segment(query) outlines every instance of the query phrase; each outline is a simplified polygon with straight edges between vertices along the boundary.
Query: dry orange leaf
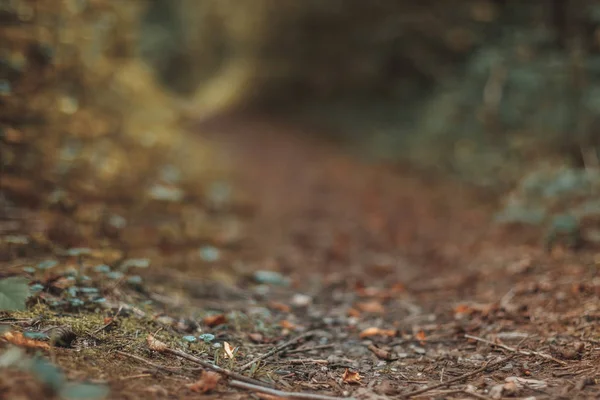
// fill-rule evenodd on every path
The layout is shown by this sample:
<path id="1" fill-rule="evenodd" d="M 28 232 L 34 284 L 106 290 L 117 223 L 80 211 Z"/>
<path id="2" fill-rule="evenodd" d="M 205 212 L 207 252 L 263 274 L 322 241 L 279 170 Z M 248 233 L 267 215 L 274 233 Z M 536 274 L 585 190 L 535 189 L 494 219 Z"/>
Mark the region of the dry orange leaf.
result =
<path id="1" fill-rule="evenodd" d="M 226 356 L 230 359 L 234 359 L 235 355 L 234 354 L 234 350 L 235 350 L 228 342 L 224 342 L 224 349 Z"/>
<path id="2" fill-rule="evenodd" d="M 455 306 L 454 313 L 457 314 L 468 314 L 472 312 L 472 308 L 469 306 L 465 304 L 461 304 L 456 307 Z"/>
<path id="3" fill-rule="evenodd" d="M 224 314 L 217 314 L 219 315 L 214 315 L 205 317 L 203 320 L 204 324 L 211 328 L 214 327 L 221 325 L 227 322 L 227 320 Z"/>
<path id="4" fill-rule="evenodd" d="M 279 302 L 274 302 L 274 301 L 269 303 L 269 307 L 272 309 L 280 311 L 285 313 L 289 313 L 291 310 L 290 306 L 287 305 Z"/>
<path id="5" fill-rule="evenodd" d="M 36 340 L 25 338 L 21 332 L 6 332 L 2 337 L 7 341 L 12 344 L 23 347 L 40 349 L 49 350 L 50 348 L 48 343 Z"/>
<path id="6" fill-rule="evenodd" d="M 346 383 L 352 384 L 356 384 L 360 383 L 361 377 L 359 373 L 354 371 L 351 371 L 347 368 L 346 368 L 342 377 L 343 382 Z"/>
<path id="7" fill-rule="evenodd" d="M 383 336 L 392 337 L 396 336 L 396 331 L 394 330 L 388 330 L 375 327 L 371 327 L 362 331 L 359 335 L 360 338 L 363 338 L 375 336 Z"/>
<path id="8" fill-rule="evenodd" d="M 256 394 L 259 399 L 266 400 L 287 400 L 290 398 L 286 397 L 283 397 L 272 395 L 261 393 L 256 393 Z"/>
<path id="9" fill-rule="evenodd" d="M 296 329 L 297 325 L 287 320 L 282 320 L 279 325 L 285 329 L 292 330 Z"/>
<path id="10" fill-rule="evenodd" d="M 426 335 L 424 331 L 422 330 L 420 330 L 415 336 L 415 338 L 422 342 L 424 342 L 426 339 Z"/>
<path id="11" fill-rule="evenodd" d="M 198 381 L 191 384 L 186 385 L 188 389 L 194 392 L 206 393 L 216 388 L 221 378 L 221 375 L 215 372 L 211 371 L 203 371 Z"/>
<path id="12" fill-rule="evenodd" d="M 264 341 L 264 337 L 262 334 L 258 333 L 252 333 L 248 334 L 248 336 L 253 342 L 258 343 L 263 343 Z"/>
<path id="13" fill-rule="evenodd" d="M 383 360 L 390 361 L 394 360 L 390 351 L 385 350 L 377 347 L 372 344 L 368 346 L 368 349 L 375 354 L 378 358 Z"/>
<path id="14" fill-rule="evenodd" d="M 347 314 L 350 317 L 354 317 L 356 318 L 360 316 L 361 314 L 362 313 L 358 310 L 354 308 L 349 308 Z"/>
<path id="15" fill-rule="evenodd" d="M 168 346 L 163 342 L 162 342 L 154 337 L 154 336 L 149 334 L 146 339 L 147 343 L 149 349 L 154 351 L 163 352 L 167 350 Z"/>
<path id="16" fill-rule="evenodd" d="M 361 302 L 356 304 L 356 306 L 360 311 L 372 313 L 384 313 L 385 311 L 384 307 L 383 306 L 380 302 L 376 301 L 370 301 L 366 302 Z"/>

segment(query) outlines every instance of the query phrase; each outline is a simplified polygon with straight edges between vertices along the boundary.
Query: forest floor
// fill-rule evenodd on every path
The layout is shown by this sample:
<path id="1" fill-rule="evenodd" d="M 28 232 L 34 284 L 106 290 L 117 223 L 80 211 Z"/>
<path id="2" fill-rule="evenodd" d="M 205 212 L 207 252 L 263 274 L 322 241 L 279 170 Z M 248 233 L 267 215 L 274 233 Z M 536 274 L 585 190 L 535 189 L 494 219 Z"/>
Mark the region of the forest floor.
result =
<path id="1" fill-rule="evenodd" d="M 393 167 L 357 159 L 333 144 L 274 123 L 242 118 L 210 122 L 199 128 L 234 162 L 236 174 L 229 183 L 244 193 L 244 206 L 211 209 L 217 227 L 214 242 L 200 246 L 200 259 L 191 257 L 192 250 L 166 247 L 160 254 L 140 248 L 129 254 L 139 265 L 148 256 L 152 265 L 136 269 L 143 281 L 118 279 L 110 283 L 90 261 L 79 268 L 89 268 L 90 283 L 105 296 L 103 306 L 58 312 L 42 302 L 21 313 L 6 314 L 2 320 L 21 330 L 68 324 L 77 337 L 68 347 L 52 346 L 50 356 L 72 380 L 87 379 L 110 386 L 110 399 L 263 398 L 325 399 L 329 396 L 361 399 L 444 398 L 498 399 L 503 398 L 600 398 L 600 250 L 586 247 L 573 252 L 559 246 L 547 253 L 526 231 L 497 226 L 490 221 L 499 201 L 456 182 L 432 178 L 403 167 Z M 51 393 L 22 370 L 12 369 L 0 372 L 0 398 L 48 398 Z M 64 288 L 59 275 L 37 277 L 49 297 Z M 31 259 L 12 258 L 5 267 L 17 269 L 32 263 Z M 83 256 L 59 259 L 62 264 L 82 263 Z"/>

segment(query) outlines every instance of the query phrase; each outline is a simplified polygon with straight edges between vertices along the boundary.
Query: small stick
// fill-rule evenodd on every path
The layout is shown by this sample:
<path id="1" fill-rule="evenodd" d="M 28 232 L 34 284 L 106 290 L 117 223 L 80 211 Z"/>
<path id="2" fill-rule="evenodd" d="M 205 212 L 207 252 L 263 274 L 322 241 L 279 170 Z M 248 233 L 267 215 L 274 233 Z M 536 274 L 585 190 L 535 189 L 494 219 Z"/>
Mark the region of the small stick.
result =
<path id="1" fill-rule="evenodd" d="M 205 368 L 210 369 L 216 372 L 226 376 L 230 378 L 245 382 L 262 387 L 269 387 L 269 384 L 252 378 L 247 377 L 243 375 L 230 370 L 225 369 L 218 366 L 205 361 L 186 353 L 180 350 L 167 348 L 165 351 L 181 358 L 186 359 L 202 366 Z"/>
<path id="2" fill-rule="evenodd" d="M 436 384 L 420 389 L 400 395 L 399 398 L 409 398 L 430 391 L 443 387 L 448 386 L 452 384 L 463 380 L 469 378 L 482 372 L 489 368 L 495 368 L 505 363 L 511 359 L 516 355 L 512 354 L 511 356 L 492 362 L 488 362 L 481 367 L 475 370 L 452 379 L 445 382 L 440 383 Z"/>
<path id="3" fill-rule="evenodd" d="M 158 370 L 161 370 L 165 372 L 173 373 L 181 370 L 181 368 L 175 368 L 163 366 L 152 362 L 136 355 L 128 353 L 121 351 L 116 351 L 116 353 L 129 358 L 134 359 L 142 363 L 149 365 L 149 366 Z"/>
<path id="4" fill-rule="evenodd" d="M 117 381 L 122 381 L 134 379 L 144 378 L 148 377 L 152 377 L 154 375 L 150 374 L 146 373 L 147 374 L 141 374 L 128 376 L 117 379 Z"/>
<path id="5" fill-rule="evenodd" d="M 293 392 L 289 392 L 272 389 L 254 385 L 239 381 L 233 380 L 229 382 L 229 385 L 235 387 L 254 391 L 267 394 L 278 398 L 302 400 L 355 400 L 354 398 L 346 397 L 337 397 L 317 394 Z"/>
<path id="6" fill-rule="evenodd" d="M 514 353 L 518 353 L 522 355 L 535 355 L 547 359 L 564 366 L 568 366 L 568 363 L 557 359 L 548 354 L 540 352 L 534 351 L 522 350 L 508 346 L 503 344 L 499 344 L 486 339 L 471 335 L 465 334 L 465 337 L 474 340 L 498 347 L 503 349 Z"/>
<path id="7" fill-rule="evenodd" d="M 260 386 L 270 386 L 268 383 L 244 376 L 244 375 L 219 367 L 219 366 L 200 359 L 185 352 L 180 350 L 171 348 L 165 343 L 158 340 L 152 335 L 148 335 L 146 341 L 147 339 L 148 348 L 154 351 L 164 353 L 168 353 L 195 363 L 207 369 L 209 369 L 228 377 Z"/>
<path id="8" fill-rule="evenodd" d="M 320 359 L 285 359 L 287 360 L 281 362 L 281 364 L 319 364 L 328 365 L 329 361 L 328 360 Z"/>
<path id="9" fill-rule="evenodd" d="M 335 346 L 332 344 L 328 344 L 326 345 L 322 345 L 309 347 L 301 348 L 293 350 L 288 350 L 284 351 L 285 355 L 298 353 L 311 351 L 314 350 L 319 350 L 332 348 Z"/>
<path id="10" fill-rule="evenodd" d="M 108 322 L 102 326 L 95 330 L 91 333 L 92 336 L 95 335 L 101 331 L 102 331 L 114 323 L 115 318 L 117 318 L 123 308 L 123 305 L 121 305 L 116 313 L 113 317 L 109 319 L 109 322 Z"/>
<path id="11" fill-rule="evenodd" d="M 260 356 L 245 364 L 240 367 L 240 371 L 243 371 L 247 369 L 257 362 L 267 358 L 277 353 L 282 351 L 288 347 L 296 343 L 300 340 L 315 334 L 315 331 L 310 331 L 302 334 L 274 348 L 268 352 Z"/>

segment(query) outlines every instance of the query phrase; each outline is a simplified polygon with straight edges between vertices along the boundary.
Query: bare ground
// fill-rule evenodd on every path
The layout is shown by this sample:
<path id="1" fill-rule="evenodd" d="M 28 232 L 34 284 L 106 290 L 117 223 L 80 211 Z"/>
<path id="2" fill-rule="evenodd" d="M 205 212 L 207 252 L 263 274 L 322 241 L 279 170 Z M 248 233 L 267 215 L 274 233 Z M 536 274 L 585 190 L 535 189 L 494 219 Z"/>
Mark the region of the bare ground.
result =
<path id="1" fill-rule="evenodd" d="M 222 251 L 217 261 L 196 260 L 188 249 L 164 245 L 160 252 L 141 246 L 129 255 L 153 258 L 153 266 L 142 272 L 144 290 L 101 286 L 113 306 L 95 312 L 94 324 L 102 328 L 102 317 L 113 316 L 124 303 L 137 306 L 146 299 L 154 303 L 139 316 L 133 312 L 116 315 L 124 321 L 111 329 L 98 329 L 74 349 L 54 349 L 53 357 L 73 379 L 89 378 L 108 382 L 112 390 L 111 398 L 279 398 L 236 383 L 236 378 L 222 379 L 214 389 L 204 380 L 195 388 L 188 385 L 198 380 L 198 366 L 174 351 L 147 347 L 146 336 L 152 334 L 168 346 L 283 391 L 323 395 L 370 399 L 401 398 L 600 398 L 600 252 L 589 246 L 574 252 L 559 247 L 547 254 L 524 230 L 497 227 L 489 221 L 498 201 L 453 181 L 433 179 L 404 167 L 393 167 L 361 161 L 312 136 L 275 123 L 251 118 L 232 118 L 205 123 L 199 129 L 222 148 L 237 168 L 233 186 L 244 193 L 244 206 L 222 212 L 214 243 Z M 0 393 L 15 398 L 41 398 L 39 390 L 17 382 L 31 382 L 19 372 L 0 373 Z M 215 342 L 238 349 L 233 360 L 219 346 L 183 343 L 180 339 L 191 327 L 216 335 Z M 289 280 L 289 286 L 259 284 L 253 271 L 272 270 Z M 209 310 L 225 316 L 225 324 L 211 323 L 204 313 Z M 11 260 L 9 267 L 22 266 L 25 260 Z"/>

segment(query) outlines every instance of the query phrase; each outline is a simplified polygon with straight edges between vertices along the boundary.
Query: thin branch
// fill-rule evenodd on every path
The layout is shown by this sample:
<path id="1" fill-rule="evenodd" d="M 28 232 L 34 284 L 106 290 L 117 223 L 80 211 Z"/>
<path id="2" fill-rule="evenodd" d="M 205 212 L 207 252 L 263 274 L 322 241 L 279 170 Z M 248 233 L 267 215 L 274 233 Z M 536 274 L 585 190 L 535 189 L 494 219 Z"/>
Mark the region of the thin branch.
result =
<path id="1" fill-rule="evenodd" d="M 474 340 L 498 347 L 511 352 L 529 356 L 534 355 L 547 359 L 564 366 L 569 364 L 552 356 L 548 354 L 536 351 L 522 350 L 515 348 L 502 344 L 496 343 L 492 341 L 486 339 L 471 335 L 465 334 L 465 337 Z"/>
<path id="2" fill-rule="evenodd" d="M 164 351 L 166 352 L 195 363 L 205 368 L 212 370 L 228 377 L 234 379 L 245 382 L 262 387 L 268 387 L 270 384 L 251 378 L 247 377 L 241 374 L 222 368 L 216 365 L 200 359 L 184 352 L 180 350 L 168 348 Z"/>
<path id="3" fill-rule="evenodd" d="M 458 382 L 476 375 L 484 371 L 489 368 L 496 368 L 504 364 L 514 357 L 516 354 L 512 354 L 511 356 L 492 362 L 487 363 L 481 367 L 475 370 L 452 379 L 445 382 L 440 383 L 432 385 L 427 387 L 403 394 L 402 394 L 397 398 L 408 398 L 443 387 L 446 387 L 454 383 Z"/>
<path id="4" fill-rule="evenodd" d="M 168 367 L 157 364 L 154 363 L 139 356 L 121 351 L 116 351 L 116 353 L 121 355 L 138 361 L 158 370 L 160 370 L 166 372 L 172 373 L 181 371 L 182 368 L 178 368 Z"/>
<path id="5" fill-rule="evenodd" d="M 316 331 L 310 331 L 302 334 L 274 348 L 268 352 L 260 356 L 245 364 L 240 367 L 240 371 L 243 371 L 247 369 L 257 362 L 258 362 L 284 350 L 288 347 L 295 344 L 299 341 L 303 339 L 314 335 Z"/>
<path id="6" fill-rule="evenodd" d="M 315 350 L 319 350 L 332 348 L 335 346 L 332 344 L 325 344 L 327 345 L 322 345 L 307 347 L 297 349 L 293 350 L 285 350 L 283 353 L 286 355 L 298 353 L 311 351 Z"/>
<path id="7" fill-rule="evenodd" d="M 229 382 L 230 386 L 242 389 L 250 390 L 274 396 L 278 398 L 302 400 L 355 400 L 354 398 L 346 397 L 337 397 L 317 394 L 293 392 L 289 392 L 272 389 L 259 386 L 239 381 L 233 380 Z"/>

